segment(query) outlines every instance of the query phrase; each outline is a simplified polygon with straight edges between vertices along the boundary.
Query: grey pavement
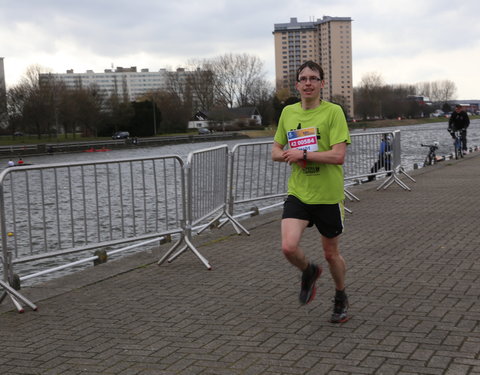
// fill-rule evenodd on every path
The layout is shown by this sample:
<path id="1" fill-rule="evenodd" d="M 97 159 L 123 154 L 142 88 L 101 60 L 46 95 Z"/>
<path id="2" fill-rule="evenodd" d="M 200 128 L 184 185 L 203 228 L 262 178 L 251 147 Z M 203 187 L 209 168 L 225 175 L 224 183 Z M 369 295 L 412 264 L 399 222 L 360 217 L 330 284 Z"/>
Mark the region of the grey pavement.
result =
<path id="1" fill-rule="evenodd" d="M 230 226 L 195 237 L 194 241 L 201 253 L 209 259 L 213 269 L 209 272 L 190 251 L 170 263 L 159 266 L 154 262 L 171 244 L 162 245 L 159 249 L 102 265 L 34 287 L 22 289 L 22 293 L 38 304 L 40 310 L 18 314 L 8 299 L 0 305 L 0 374 L 110 374 L 201 375 L 384 374 L 480 374 L 480 256 L 479 217 L 480 154 L 476 152 L 459 161 L 448 161 L 412 172 L 416 184 L 403 176 L 402 180 L 413 189 L 409 192 L 395 184 L 377 192 L 378 181 L 349 189 L 361 199 L 346 205 L 354 212 L 347 216 L 341 247 L 348 266 L 347 283 L 352 319 L 343 325 L 329 324 L 334 288 L 328 270 L 319 279 L 317 298 L 307 306 L 298 305 L 299 274 L 284 258 L 280 250 L 280 211 L 241 221 L 251 232 L 250 236 L 235 234 Z M 316 230 L 310 228 L 301 244 L 308 255 L 325 266 Z"/>

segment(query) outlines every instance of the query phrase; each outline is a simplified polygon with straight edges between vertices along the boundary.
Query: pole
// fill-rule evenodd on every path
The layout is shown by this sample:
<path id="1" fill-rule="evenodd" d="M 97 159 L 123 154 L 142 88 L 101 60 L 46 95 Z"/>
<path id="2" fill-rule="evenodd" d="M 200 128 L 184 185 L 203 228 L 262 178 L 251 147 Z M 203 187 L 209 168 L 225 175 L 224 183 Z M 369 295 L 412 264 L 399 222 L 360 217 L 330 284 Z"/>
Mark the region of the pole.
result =
<path id="1" fill-rule="evenodd" d="M 152 135 L 156 136 L 156 116 L 155 103 L 152 97 L 153 118 L 153 122 L 154 134 Z"/>

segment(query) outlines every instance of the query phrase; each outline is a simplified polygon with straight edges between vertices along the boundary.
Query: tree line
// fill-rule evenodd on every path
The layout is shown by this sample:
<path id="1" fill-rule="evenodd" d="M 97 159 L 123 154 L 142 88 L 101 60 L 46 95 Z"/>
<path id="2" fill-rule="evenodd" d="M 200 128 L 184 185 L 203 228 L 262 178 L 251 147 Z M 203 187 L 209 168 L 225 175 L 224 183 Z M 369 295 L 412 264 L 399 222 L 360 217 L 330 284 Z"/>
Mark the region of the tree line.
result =
<path id="1" fill-rule="evenodd" d="M 185 132 L 192 115 L 199 111 L 206 113 L 211 121 L 231 121 L 229 109 L 248 106 L 257 108 L 262 117 L 262 125 L 276 124 L 284 106 L 299 100 L 295 93 L 276 92 L 270 82 L 266 80 L 262 60 L 247 54 L 226 54 L 215 58 L 189 61 L 185 69 L 167 72 L 167 84 L 165 89 L 152 91 L 131 103 L 125 90 L 108 95 L 95 85 L 85 87 L 80 80 L 74 88 L 65 86 L 64 82 L 46 74 L 45 69 L 36 65 L 29 67 L 21 81 L 16 85 L 8 89 L 6 95 L 8 120 L 0 131 L 4 134 L 13 134 L 17 132 L 51 138 L 61 134 L 65 137 L 76 137 L 79 131 L 82 136 L 109 136 L 119 130 L 129 131 L 133 136 L 150 136 L 159 134 Z M 385 85 L 380 74 L 370 73 L 363 77 L 358 87 L 354 87 L 354 98 L 355 118 L 362 119 L 412 117 L 428 116 L 435 109 L 446 105 L 455 96 L 456 88 L 452 81 L 426 82 L 413 85 Z M 429 96 L 435 105 L 428 105 L 408 98 L 414 95 Z M 346 101 L 342 96 L 336 95 L 331 100 L 341 105 Z"/>
<path id="2" fill-rule="evenodd" d="M 359 85 L 354 88 L 354 104 L 356 117 L 363 120 L 368 119 L 376 119 L 380 118 L 384 119 L 429 117 L 436 109 L 440 109 L 446 112 L 452 111 L 448 102 L 454 99 L 457 90 L 454 82 L 447 80 L 428 82 L 422 82 L 410 85 L 389 85 L 384 83 L 381 75 L 374 73 L 368 73 L 362 77 Z"/>

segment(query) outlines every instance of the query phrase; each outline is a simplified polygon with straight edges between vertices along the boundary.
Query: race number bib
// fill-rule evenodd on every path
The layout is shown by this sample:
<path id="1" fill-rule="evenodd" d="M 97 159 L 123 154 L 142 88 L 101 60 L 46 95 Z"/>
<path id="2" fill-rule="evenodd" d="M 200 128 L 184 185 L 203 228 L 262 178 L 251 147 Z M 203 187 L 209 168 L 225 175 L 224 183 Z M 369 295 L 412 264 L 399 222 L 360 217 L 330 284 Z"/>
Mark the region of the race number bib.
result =
<path id="1" fill-rule="evenodd" d="M 287 133 L 288 143 L 290 148 L 305 150 L 310 151 L 318 151 L 318 146 L 316 132 L 316 128 L 312 127 L 311 128 L 299 129 L 290 131 Z"/>

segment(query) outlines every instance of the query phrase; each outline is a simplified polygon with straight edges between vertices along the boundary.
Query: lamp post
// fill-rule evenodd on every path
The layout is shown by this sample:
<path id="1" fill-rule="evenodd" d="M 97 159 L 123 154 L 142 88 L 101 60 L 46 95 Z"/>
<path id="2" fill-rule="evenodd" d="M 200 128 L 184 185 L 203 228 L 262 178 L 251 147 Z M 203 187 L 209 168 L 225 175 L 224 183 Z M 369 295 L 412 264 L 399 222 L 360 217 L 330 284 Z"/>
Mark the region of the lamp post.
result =
<path id="1" fill-rule="evenodd" d="M 155 103 L 153 98 L 152 96 L 152 100 L 153 116 L 153 122 L 154 134 L 152 135 L 156 136 L 156 116 Z"/>

